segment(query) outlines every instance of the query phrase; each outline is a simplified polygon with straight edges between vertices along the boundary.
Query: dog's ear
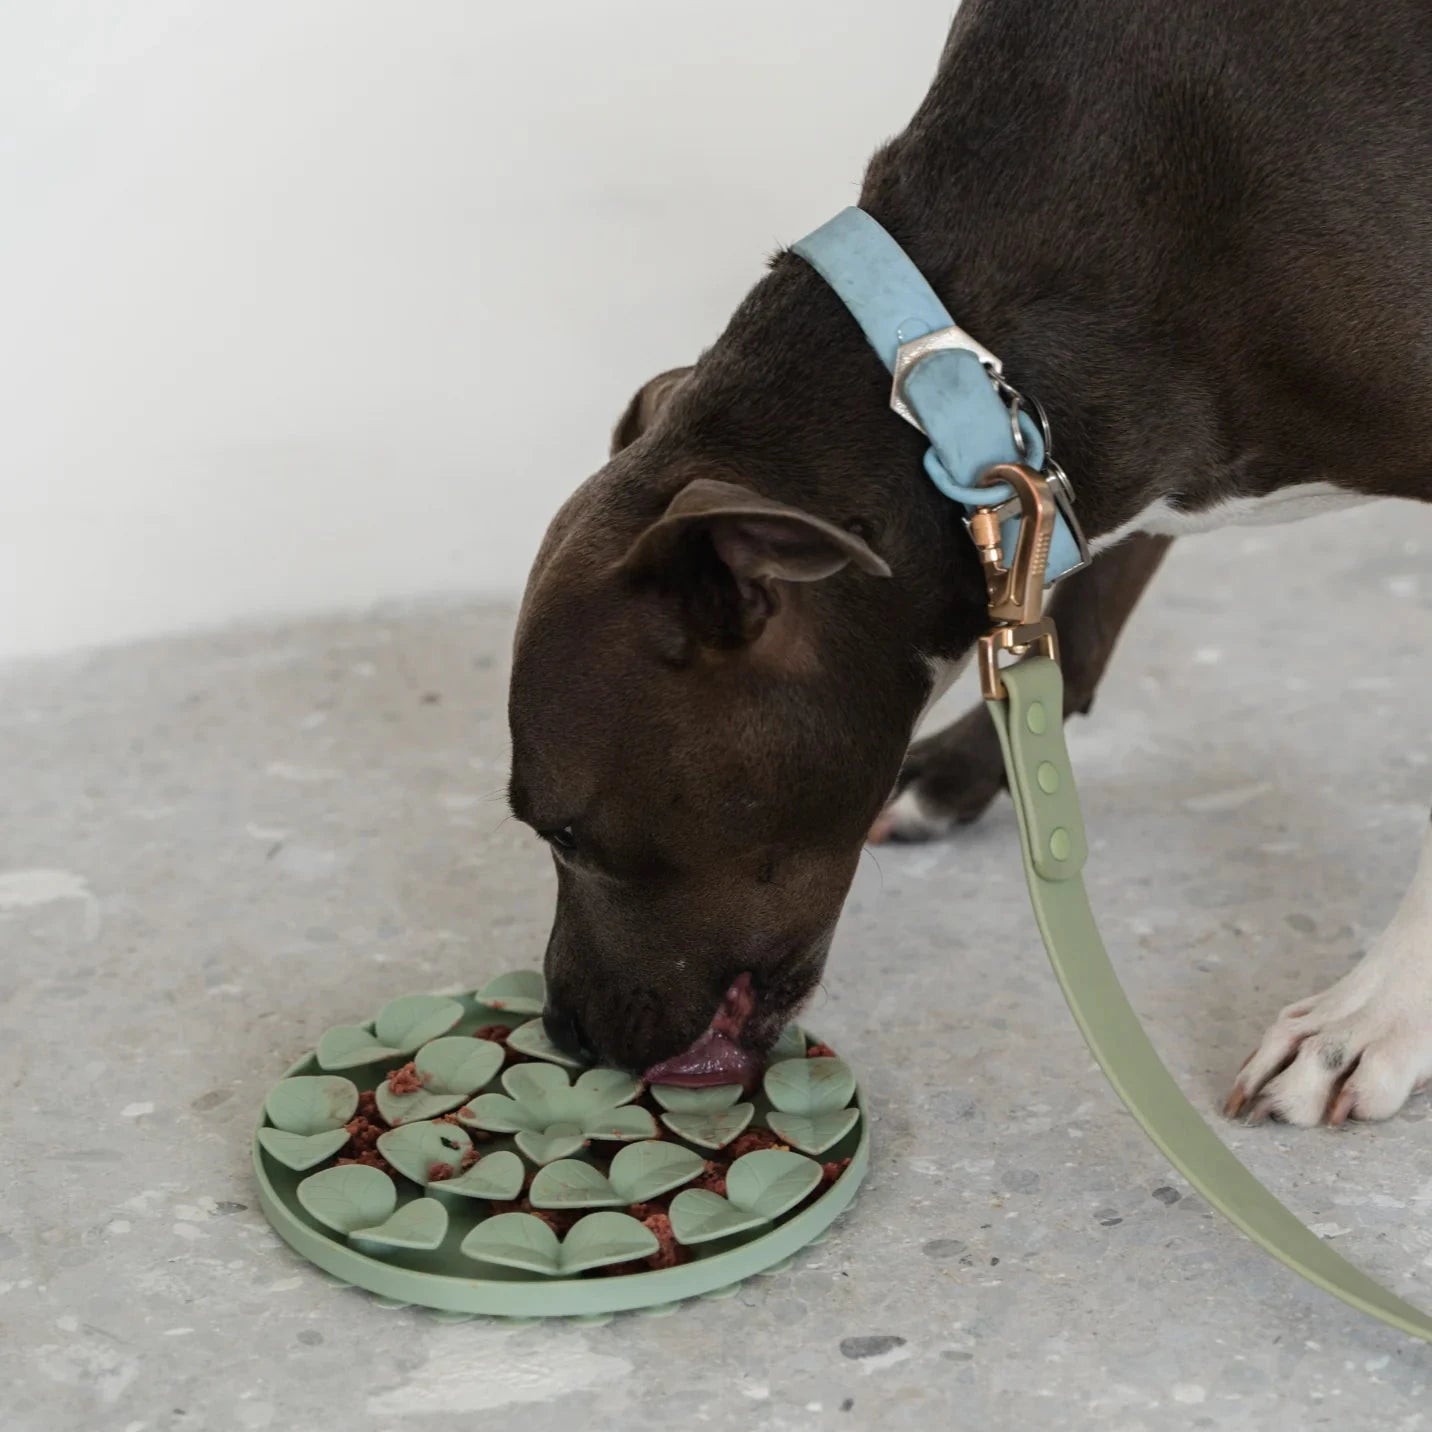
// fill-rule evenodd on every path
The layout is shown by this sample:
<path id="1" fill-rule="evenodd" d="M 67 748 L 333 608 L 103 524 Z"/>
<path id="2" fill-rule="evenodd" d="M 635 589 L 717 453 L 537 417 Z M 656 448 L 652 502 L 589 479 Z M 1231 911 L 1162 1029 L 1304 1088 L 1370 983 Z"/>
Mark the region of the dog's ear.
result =
<path id="1" fill-rule="evenodd" d="M 635 393 L 613 431 L 610 452 L 614 456 L 632 443 L 651 426 L 692 369 L 688 366 L 666 371 L 653 378 Z"/>
<path id="2" fill-rule="evenodd" d="M 783 585 L 818 582 L 850 566 L 872 576 L 890 577 L 890 569 L 860 535 L 800 509 L 768 498 L 747 487 L 711 479 L 694 479 L 676 495 L 662 516 L 637 537 L 621 565 L 632 578 L 652 581 L 679 594 L 698 638 L 711 645 L 732 646 L 753 642 L 781 607 Z"/>

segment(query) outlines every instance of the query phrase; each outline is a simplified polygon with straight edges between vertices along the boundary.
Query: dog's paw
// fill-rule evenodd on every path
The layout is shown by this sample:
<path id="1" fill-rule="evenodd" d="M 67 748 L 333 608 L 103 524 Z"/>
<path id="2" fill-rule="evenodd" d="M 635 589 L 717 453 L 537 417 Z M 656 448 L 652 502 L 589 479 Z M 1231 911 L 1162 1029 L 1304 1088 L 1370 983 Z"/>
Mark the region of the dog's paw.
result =
<path id="1" fill-rule="evenodd" d="M 1225 1106 L 1225 1114 L 1255 1122 L 1272 1119 L 1301 1126 L 1340 1125 L 1349 1119 L 1374 1120 L 1389 1118 L 1432 1076 L 1432 982 L 1424 961 L 1412 969 L 1376 950 L 1345 978 L 1320 995 L 1285 1008 L 1241 1069 Z"/>
<path id="2" fill-rule="evenodd" d="M 957 816 L 926 801 L 918 782 L 913 782 L 902 790 L 890 801 L 877 819 L 869 834 L 870 843 L 917 843 L 938 839 L 949 833 L 959 821 Z"/>

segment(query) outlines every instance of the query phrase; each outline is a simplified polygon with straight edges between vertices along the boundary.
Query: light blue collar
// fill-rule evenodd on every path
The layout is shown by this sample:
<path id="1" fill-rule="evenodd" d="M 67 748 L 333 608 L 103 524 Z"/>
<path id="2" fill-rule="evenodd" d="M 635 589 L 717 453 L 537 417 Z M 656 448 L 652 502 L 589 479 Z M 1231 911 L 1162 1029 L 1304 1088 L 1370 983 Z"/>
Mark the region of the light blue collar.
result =
<path id="1" fill-rule="evenodd" d="M 876 220 L 852 206 L 791 247 L 827 281 L 845 304 L 894 378 L 891 407 L 929 437 L 931 444 L 924 461 L 927 474 L 942 493 L 969 508 L 1005 505 L 1013 496 L 1006 485 L 975 486 L 980 474 L 997 463 L 1022 462 L 1046 473 L 1059 510 L 1045 577 L 1048 584 L 1088 563 L 1088 548 L 1072 507 L 1072 492 L 1060 469 L 1049 461 L 1047 425 L 1037 407 L 1038 421 L 1003 377 L 999 360 L 958 327 L 912 260 Z M 1019 520 L 1017 504 L 1003 524 L 1004 551 L 1012 553 Z"/>

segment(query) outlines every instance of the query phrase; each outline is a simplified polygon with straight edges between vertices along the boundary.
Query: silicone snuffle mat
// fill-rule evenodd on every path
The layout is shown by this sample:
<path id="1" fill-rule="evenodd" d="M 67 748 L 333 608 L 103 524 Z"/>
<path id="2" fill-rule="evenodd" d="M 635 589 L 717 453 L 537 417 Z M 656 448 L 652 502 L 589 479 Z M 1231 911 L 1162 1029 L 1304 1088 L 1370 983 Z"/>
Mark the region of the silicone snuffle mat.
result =
<path id="1" fill-rule="evenodd" d="M 854 1075 L 844 1062 L 793 1024 L 780 1037 L 759 1089 L 648 1087 L 620 1071 L 585 1066 L 550 1044 L 540 1018 L 545 993 L 540 973 L 518 970 L 463 996 L 410 995 L 391 1001 L 368 1026 L 337 1026 L 269 1092 L 252 1149 L 262 1208 L 281 1238 L 324 1271 L 386 1299 L 457 1313 L 516 1317 L 589 1315 L 660 1306 L 727 1287 L 780 1264 L 819 1237 L 851 1203 L 869 1163 L 869 1129 Z"/>

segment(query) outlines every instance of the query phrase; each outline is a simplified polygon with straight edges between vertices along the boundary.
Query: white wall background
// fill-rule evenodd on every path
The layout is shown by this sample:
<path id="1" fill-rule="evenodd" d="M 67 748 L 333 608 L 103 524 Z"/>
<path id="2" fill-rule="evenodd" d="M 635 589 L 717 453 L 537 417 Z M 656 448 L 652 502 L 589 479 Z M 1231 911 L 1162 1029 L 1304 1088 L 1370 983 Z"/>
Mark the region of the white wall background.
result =
<path id="1" fill-rule="evenodd" d="M 602 458 L 610 426 L 637 383 L 710 342 L 777 242 L 793 240 L 853 198 L 867 154 L 910 115 L 934 69 L 954 0 L 723 0 L 561 0 L 538 6 L 503 0 L 253 0 L 245 4 L 48 1 L 0 6 L 0 654 L 45 651 L 227 621 L 437 592 L 516 593 L 549 513 Z"/>

